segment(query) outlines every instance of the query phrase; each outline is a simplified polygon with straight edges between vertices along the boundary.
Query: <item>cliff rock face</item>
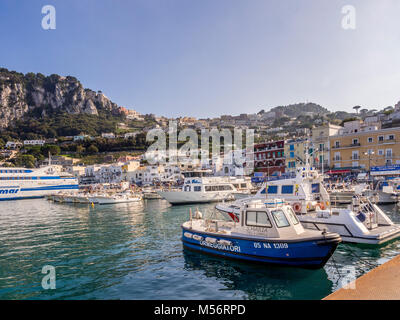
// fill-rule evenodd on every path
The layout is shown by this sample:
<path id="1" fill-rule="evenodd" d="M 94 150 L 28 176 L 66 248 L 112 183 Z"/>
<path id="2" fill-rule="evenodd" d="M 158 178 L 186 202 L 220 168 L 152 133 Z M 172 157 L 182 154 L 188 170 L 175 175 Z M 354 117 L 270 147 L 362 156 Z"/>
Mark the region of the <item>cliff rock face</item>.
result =
<path id="1" fill-rule="evenodd" d="M 8 126 L 16 120 L 32 115 L 32 114 L 45 116 L 51 113 L 64 112 L 72 114 L 88 114 L 97 115 L 101 110 L 105 112 L 117 115 L 121 113 L 122 108 L 108 99 L 102 92 L 95 92 L 89 89 L 84 89 L 81 83 L 75 77 L 64 77 L 56 75 L 52 75 L 47 77 L 41 74 L 28 73 L 26 75 L 5 69 L 0 69 L 0 129 Z"/>

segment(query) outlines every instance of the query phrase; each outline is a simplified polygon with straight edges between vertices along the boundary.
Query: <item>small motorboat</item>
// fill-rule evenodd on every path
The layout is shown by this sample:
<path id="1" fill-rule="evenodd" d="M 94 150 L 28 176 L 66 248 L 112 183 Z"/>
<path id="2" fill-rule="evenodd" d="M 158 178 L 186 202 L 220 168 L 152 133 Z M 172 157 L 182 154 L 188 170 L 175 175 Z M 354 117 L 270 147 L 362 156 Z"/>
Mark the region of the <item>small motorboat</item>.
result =
<path id="1" fill-rule="evenodd" d="M 116 195 L 106 196 L 98 196 L 96 197 L 97 201 L 97 203 L 101 205 L 110 204 L 127 203 L 138 202 L 142 201 L 142 197 L 138 195 L 122 194 L 114 194 Z"/>
<path id="2" fill-rule="evenodd" d="M 238 222 L 213 219 L 204 219 L 198 210 L 194 215 L 190 212 L 190 220 L 182 224 L 182 240 L 184 248 L 227 258 L 279 265 L 309 268 L 320 268 L 324 266 L 342 240 L 339 234 L 324 231 L 304 229 L 291 206 L 280 200 L 276 200 L 266 203 L 260 200 L 254 200 L 244 204 L 240 211 Z"/>

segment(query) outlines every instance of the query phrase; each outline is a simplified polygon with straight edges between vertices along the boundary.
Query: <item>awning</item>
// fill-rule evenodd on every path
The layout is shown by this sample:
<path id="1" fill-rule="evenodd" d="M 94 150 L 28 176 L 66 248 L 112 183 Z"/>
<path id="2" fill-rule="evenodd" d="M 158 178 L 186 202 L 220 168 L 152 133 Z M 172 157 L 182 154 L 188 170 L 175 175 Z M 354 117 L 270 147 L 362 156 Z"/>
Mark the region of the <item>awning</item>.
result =
<path id="1" fill-rule="evenodd" d="M 340 174 L 349 173 L 352 171 L 348 170 L 331 170 L 325 173 L 330 174 Z"/>

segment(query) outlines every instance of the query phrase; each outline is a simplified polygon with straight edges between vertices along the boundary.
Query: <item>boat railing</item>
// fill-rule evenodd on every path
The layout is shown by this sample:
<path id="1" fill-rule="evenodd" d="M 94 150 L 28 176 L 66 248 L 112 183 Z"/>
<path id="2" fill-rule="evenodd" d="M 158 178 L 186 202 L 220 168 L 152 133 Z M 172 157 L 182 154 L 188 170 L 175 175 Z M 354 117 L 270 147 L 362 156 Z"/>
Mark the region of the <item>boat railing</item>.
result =
<path id="1" fill-rule="evenodd" d="M 371 201 L 368 197 L 358 195 L 354 195 L 352 201 L 351 209 L 357 216 L 360 215 L 364 215 L 364 223 L 367 227 L 369 230 L 376 228 L 378 225 L 378 215 Z"/>

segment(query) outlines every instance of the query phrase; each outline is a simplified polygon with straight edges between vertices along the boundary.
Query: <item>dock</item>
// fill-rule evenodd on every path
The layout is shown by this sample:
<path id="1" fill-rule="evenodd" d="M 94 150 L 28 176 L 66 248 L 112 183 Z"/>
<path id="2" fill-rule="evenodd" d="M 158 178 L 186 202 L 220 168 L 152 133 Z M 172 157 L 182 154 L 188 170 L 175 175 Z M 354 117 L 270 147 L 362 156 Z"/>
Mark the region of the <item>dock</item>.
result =
<path id="1" fill-rule="evenodd" d="M 387 262 L 375 268 L 348 285 L 350 288 L 352 287 L 356 289 L 348 289 L 342 288 L 327 296 L 323 300 L 400 300 L 400 255 Z"/>

